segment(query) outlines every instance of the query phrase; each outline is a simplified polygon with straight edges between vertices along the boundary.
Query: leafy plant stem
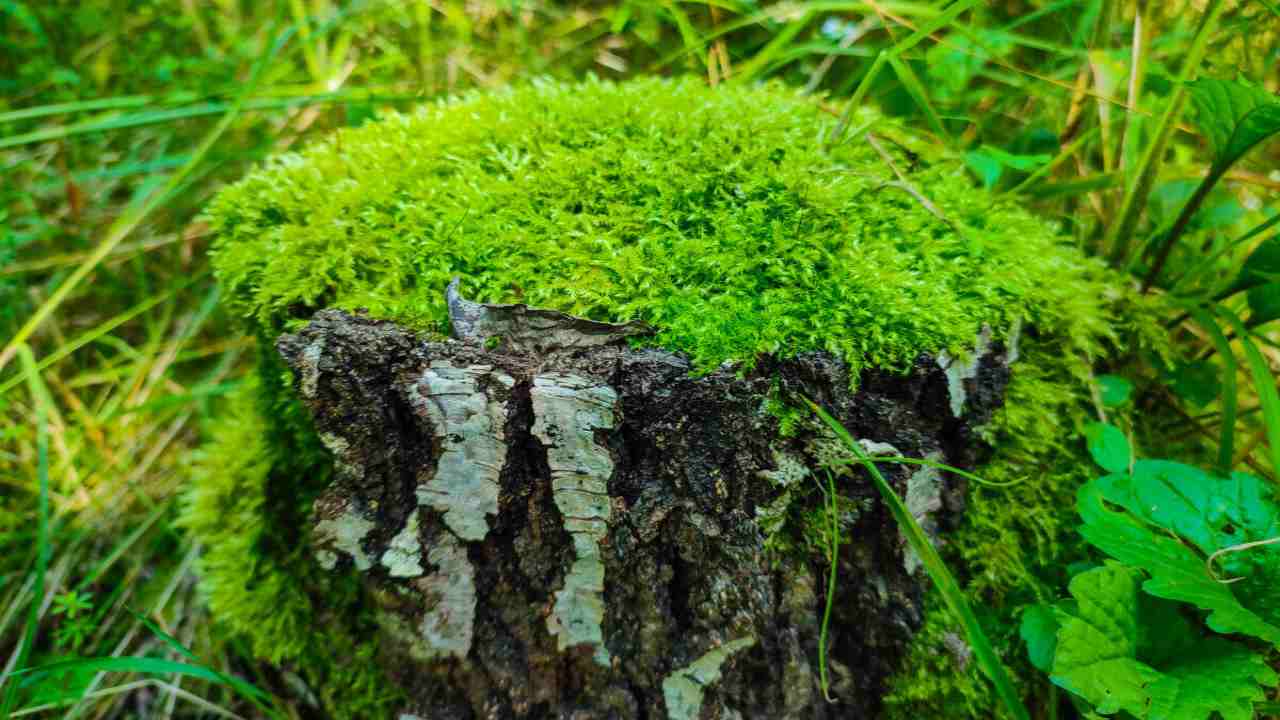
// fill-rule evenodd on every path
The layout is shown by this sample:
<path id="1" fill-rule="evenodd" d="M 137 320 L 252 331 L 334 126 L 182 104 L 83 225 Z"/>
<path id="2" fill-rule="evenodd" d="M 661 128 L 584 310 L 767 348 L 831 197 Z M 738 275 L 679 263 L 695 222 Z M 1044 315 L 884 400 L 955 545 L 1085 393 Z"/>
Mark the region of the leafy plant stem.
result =
<path id="1" fill-rule="evenodd" d="M 1161 241 L 1152 264 L 1142 283 L 1141 292 L 1147 293 L 1158 278 L 1177 241 L 1184 232 L 1192 219 L 1212 189 L 1225 173 L 1226 167 L 1214 167 L 1199 184 L 1191 198 L 1185 204 L 1170 230 Z"/>
<path id="2" fill-rule="evenodd" d="M 994 685 L 998 696 L 1013 717 L 1019 720 L 1030 720 L 1030 715 L 1021 701 L 995 651 L 972 610 L 965 599 L 962 590 L 928 537 L 871 459 L 843 425 L 810 399 L 802 398 L 809 408 L 827 425 L 865 467 L 899 527 L 907 538 L 910 545 L 916 552 L 947 606 L 960 619 L 976 658 Z"/>

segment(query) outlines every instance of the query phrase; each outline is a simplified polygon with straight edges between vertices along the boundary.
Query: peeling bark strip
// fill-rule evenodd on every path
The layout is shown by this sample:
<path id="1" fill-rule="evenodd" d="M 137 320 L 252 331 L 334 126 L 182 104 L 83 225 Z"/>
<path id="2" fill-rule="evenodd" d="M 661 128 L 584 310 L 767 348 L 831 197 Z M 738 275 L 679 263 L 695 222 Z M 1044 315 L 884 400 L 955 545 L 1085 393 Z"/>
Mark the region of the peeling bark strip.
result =
<path id="1" fill-rule="evenodd" d="M 506 402 L 492 400 L 481 387 L 481 381 L 488 379 L 509 391 L 515 383 L 511 377 L 488 366 L 455 367 L 440 365 L 427 368 L 418 382 L 410 386 L 410 404 L 435 428 L 435 440 L 442 446 L 434 476 L 416 489 L 418 501 L 443 513 L 445 524 L 462 540 L 482 540 L 489 530 L 486 517 L 498 513 L 499 475 L 505 463 L 506 448 L 502 429 L 506 415 Z"/>
<path id="2" fill-rule="evenodd" d="M 596 648 L 594 656 L 598 663 L 608 667 L 610 656 L 603 644 L 602 627 L 604 616 L 604 569 L 599 546 L 606 537 L 611 514 L 608 483 L 613 471 L 613 463 L 607 450 L 596 445 L 595 432 L 614 429 L 617 394 L 612 388 L 572 374 L 551 373 L 534 377 L 531 393 L 534 421 L 532 433 L 546 447 L 555 503 L 572 538 L 576 558 L 556 599 L 553 613 L 548 619 L 548 629 L 557 639 L 557 647 L 562 651 L 575 645 L 588 644 Z"/>
<path id="3" fill-rule="evenodd" d="M 696 378 L 683 356 L 626 346 L 635 326 L 611 326 L 520 306 L 488 306 L 464 301 L 454 288 L 450 294 L 458 340 L 430 343 L 395 325 L 327 310 L 277 344 L 335 462 L 334 483 L 316 501 L 308 540 L 318 564 L 335 572 L 359 571 L 377 608 L 384 652 L 379 662 L 413 699 L 403 713 L 426 718 L 841 718 L 870 716 L 918 623 L 923 583 L 875 489 L 854 471 L 838 479 L 849 504 L 850 543 L 842 545 L 828 661 L 836 703 L 826 703 L 818 689 L 815 669 L 827 560 L 765 550 L 766 533 L 812 509 L 789 506 L 806 495 L 806 477 L 834 452 L 821 435 L 781 438 L 767 401 L 778 390 L 806 395 L 823 404 L 869 447 L 970 466 L 982 449 L 968 440 L 1001 399 L 1008 371 L 998 346 L 963 371 L 962 417 L 953 416 L 947 369 L 923 355 L 909 375 L 864 372 L 853 393 L 847 367 L 827 354 L 789 360 L 763 359 L 748 373 L 729 367 Z M 884 466 L 884 472 L 920 519 L 943 536 L 958 516 L 963 489 L 956 478 L 916 467 Z"/>

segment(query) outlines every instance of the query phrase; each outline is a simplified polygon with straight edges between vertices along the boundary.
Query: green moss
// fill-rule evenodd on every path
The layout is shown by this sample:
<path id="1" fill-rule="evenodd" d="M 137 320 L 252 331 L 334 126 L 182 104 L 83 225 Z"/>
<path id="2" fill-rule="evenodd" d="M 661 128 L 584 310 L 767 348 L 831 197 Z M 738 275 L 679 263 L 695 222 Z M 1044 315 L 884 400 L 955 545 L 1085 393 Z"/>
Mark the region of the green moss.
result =
<path id="1" fill-rule="evenodd" d="M 1006 603 L 1070 542 L 1063 500 L 1074 492 L 1072 431 L 1091 363 L 1117 344 L 1116 309 L 1128 296 L 1104 267 L 1061 242 L 1047 224 L 1013 204 L 975 189 L 961 162 L 865 109 L 854 125 L 872 130 L 892 155 L 893 168 L 858 132 L 828 150 L 822 140 L 835 121 L 815 100 L 779 85 L 705 87 L 698 81 L 649 79 L 619 85 L 593 80 L 577 85 L 542 82 L 447 100 L 339 133 L 299 154 L 280 157 L 220 194 L 206 214 L 215 234 L 214 263 L 230 306 L 263 341 L 263 347 L 321 307 L 360 308 L 423 330 L 446 331 L 445 286 L 457 274 L 470 298 L 493 302 L 519 301 L 607 321 L 645 320 L 658 330 L 653 343 L 686 352 L 704 369 L 765 354 L 831 350 L 857 367 L 904 369 L 922 352 L 965 355 L 986 323 L 1000 339 L 1019 322 L 1033 331 L 1016 371 L 1009 408 L 991 430 L 1003 454 L 986 473 L 994 480 L 1031 476 L 1012 491 L 975 490 L 967 528 L 953 543 L 954 556 L 970 564 L 973 593 Z M 317 592 L 353 628 L 365 621 L 353 581 L 318 578 L 299 535 L 312 499 L 326 480 L 327 459 L 292 397 L 279 363 L 264 352 L 255 407 L 241 400 L 237 415 L 219 428 L 196 477 L 187 522 L 206 548 L 204 579 L 215 613 L 266 658 L 327 667 L 309 631 L 318 618 Z M 941 218 L 896 183 L 897 169 L 946 216 Z M 365 674 L 342 682 L 377 683 Z"/>
<path id="2" fill-rule="evenodd" d="M 355 129 L 343 130 L 300 154 L 284 156 L 219 195 L 207 214 L 215 235 L 215 266 L 233 307 L 270 336 L 320 306 L 366 307 L 378 316 L 439 330 L 446 319 L 443 289 L 453 275 L 464 275 L 467 295 L 486 301 L 523 301 L 605 321 L 645 320 L 660 328 L 656 343 L 690 352 L 703 368 L 764 353 L 828 349 L 866 367 L 905 367 L 923 350 L 965 352 L 985 321 L 1000 331 L 1019 317 L 1041 328 L 1064 331 L 1062 352 L 1092 354 L 1107 332 L 1096 268 L 1053 238 L 1047 225 L 1008 202 L 975 191 L 961 164 L 937 158 L 938 151 L 869 114 L 863 117 L 894 151 L 896 163 L 962 233 L 891 183 L 894 172 L 868 143 L 856 138 L 824 152 L 821 136 L 835 121 L 813 101 L 781 86 L 705 88 L 701 82 L 649 79 L 618 85 L 593 80 L 578 86 L 546 82 L 445 101 Z"/>
<path id="3" fill-rule="evenodd" d="M 329 463 L 309 432 L 302 408 L 269 382 L 282 368 L 270 357 L 263 357 L 259 366 L 271 370 L 239 389 L 208 433 L 209 439 L 192 460 L 190 491 L 186 494 L 181 523 L 203 544 L 200 566 L 203 590 L 216 620 L 229 632 L 248 638 L 253 653 L 272 662 L 295 666 L 334 718 L 388 717 L 398 697 L 376 670 L 377 643 L 361 639 L 375 635 L 371 619 L 364 611 L 360 588 L 353 578 L 335 578 L 321 571 L 312 560 L 299 530 L 314 498 L 327 483 Z"/>

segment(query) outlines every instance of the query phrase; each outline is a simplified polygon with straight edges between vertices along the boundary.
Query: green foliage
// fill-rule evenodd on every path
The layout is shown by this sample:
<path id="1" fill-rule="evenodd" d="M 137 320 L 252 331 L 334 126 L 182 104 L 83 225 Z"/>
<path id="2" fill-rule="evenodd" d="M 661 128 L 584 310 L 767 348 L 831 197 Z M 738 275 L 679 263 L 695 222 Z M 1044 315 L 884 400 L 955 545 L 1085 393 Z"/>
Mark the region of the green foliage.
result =
<path id="1" fill-rule="evenodd" d="M 1085 427 L 1085 433 L 1090 454 L 1096 463 L 1111 472 L 1119 473 L 1127 470 L 1130 463 L 1130 454 L 1129 445 L 1122 431 L 1112 425 L 1103 423 L 1092 423 Z"/>
<path id="2" fill-rule="evenodd" d="M 1097 378 L 1100 394 L 1100 401 L 1105 407 L 1112 408 L 1120 407 L 1128 403 L 1132 396 L 1134 387 L 1131 381 L 1116 375 L 1102 375 Z"/>
<path id="3" fill-rule="evenodd" d="M 1216 715 L 1225 720 L 1249 720 L 1254 717 L 1253 703 L 1265 698 L 1264 689 L 1276 682 L 1276 674 L 1267 667 L 1265 658 L 1247 647 L 1216 636 L 1201 637 L 1172 604 L 1139 595 L 1140 572 L 1114 563 L 1078 574 L 1069 584 L 1075 605 L 1057 607 L 1058 627 L 1051 674 L 1053 682 L 1087 701 L 1098 714 L 1110 715 L 1122 710 L 1137 718 L 1167 720 L 1206 720 Z"/>
<path id="4" fill-rule="evenodd" d="M 65 651 L 76 652 L 87 636 L 96 628 L 92 618 L 93 601 L 92 594 L 78 592 L 73 590 L 55 596 L 53 603 L 53 613 L 61 617 L 60 625 L 54 637 L 56 644 Z"/>
<path id="5" fill-rule="evenodd" d="M 1048 228 L 1016 208 L 974 190 L 956 162 L 873 115 L 864 115 L 875 131 L 903 146 L 895 160 L 950 219 L 946 223 L 909 194 L 884 187 L 895 174 L 862 137 L 825 151 L 819 138 L 832 123 L 816 103 L 779 86 L 706 88 L 701 82 L 649 79 L 619 85 L 593 80 L 577 86 L 546 82 L 442 102 L 340 133 L 298 155 L 282 157 L 219 195 L 207 214 L 215 235 L 214 263 L 231 307 L 271 336 L 320 306 L 367 307 L 375 315 L 438 331 L 446 318 L 442 289 L 453 275 L 463 275 L 467 292 L 484 301 L 521 301 L 603 320 L 644 320 L 659 328 L 655 343 L 689 352 L 702 369 L 730 360 L 751 362 L 757 354 L 830 350 L 860 367 L 906 368 L 921 351 L 967 348 L 983 323 L 1006 329 L 1020 318 L 1062 339 L 1064 355 L 1097 355 L 1111 329 L 1096 306 L 1106 274 L 1054 240 Z"/>
<path id="6" fill-rule="evenodd" d="M 1041 606 L 1024 616 L 1022 634 L 1035 665 L 1051 673 L 1052 681 L 1090 704 L 1098 714 L 1111 714 L 1123 710 L 1140 719 L 1203 720 L 1216 712 L 1227 720 L 1253 718 L 1253 706 L 1278 679 L 1262 655 L 1248 645 L 1205 634 L 1179 610 L 1179 601 L 1207 612 L 1203 622 L 1213 633 L 1246 635 L 1280 646 L 1280 605 L 1273 590 L 1280 581 L 1280 550 L 1273 544 L 1280 535 L 1280 507 L 1269 484 L 1244 472 L 1220 478 L 1188 465 L 1165 460 L 1138 460 L 1128 469 L 1129 446 L 1118 429 L 1106 425 L 1124 446 L 1125 467 L 1117 469 L 1095 450 L 1095 460 L 1112 473 L 1087 484 L 1079 491 L 1082 538 L 1116 560 L 1072 578 L 1069 589 L 1075 603 L 1055 605 L 1056 626 L 1044 617 L 1048 609 Z M 1213 575 L 1214 562 L 1230 579 Z M 1044 662 L 1052 645 L 1052 666 Z"/>
<path id="7" fill-rule="evenodd" d="M 928 536 L 862 447 L 839 422 L 812 401 L 805 399 L 810 407 L 865 469 L 900 530 L 920 559 L 934 586 L 952 613 L 960 618 L 960 624 L 981 668 L 995 687 L 996 692 L 1007 711 L 1014 717 L 1026 720 L 1030 717 L 982 626 L 957 582 Z M 834 578 L 835 564 L 833 551 L 832 572 Z M 834 495 L 835 490 L 832 484 L 829 494 Z"/>
<path id="8" fill-rule="evenodd" d="M 1213 167 L 1227 167 L 1235 163 L 1254 147 L 1280 131 L 1280 98 L 1264 89 L 1242 81 L 1229 81 L 1211 78 L 1202 78 L 1190 83 L 1189 92 L 1197 111 L 1197 122 L 1210 141 L 1214 152 Z"/>
<path id="9" fill-rule="evenodd" d="M 950 137 L 958 154 L 995 148 L 1017 157 L 1053 156 L 1032 172 L 999 162 L 977 167 L 979 176 L 1050 218 L 1082 248 L 1097 247 L 1106 231 L 1128 224 L 1133 249 L 1158 244 L 1215 158 L 1212 140 L 1158 125 L 1177 92 L 1194 89 L 1171 78 L 1245 75 L 1274 92 L 1280 35 L 1276 2 L 1145 3 L 1139 24 L 1131 2 L 889 3 L 882 14 L 864 3 L 472 2 L 338 2 L 176 3 L 157 0 L 0 0 L 0 342 L 61 284 L 118 217 L 182 165 L 266 49 L 271 21 L 283 17 L 303 36 L 275 58 L 261 91 L 183 187 L 140 223 L 29 340 L 39 371 L 54 391 L 48 430 L 36 428 L 17 373 L 0 378 L 0 468 L 0 532 L 20 551 L 0 554 L 0 588 L 11 603 L 0 614 L 25 619 L 27 604 L 15 590 L 35 577 L 38 477 L 48 477 L 58 557 L 73 567 L 47 590 L 55 594 L 99 565 L 101 556 L 170 505 L 199 423 L 221 407 L 194 389 L 244 371 L 245 333 L 232 322 L 185 323 L 207 292 L 207 232 L 192 220 L 215 190 L 267 155 L 440 94 L 547 74 L 568 80 L 589 70 L 609 76 L 687 71 L 746 86 L 766 76 L 831 94 L 811 101 L 837 113 L 850 92 L 902 122 Z M 1092 412 L 1087 358 L 1101 356 L 1096 342 L 1058 341 L 1070 323 L 1056 318 L 1043 342 L 1023 337 L 1028 359 L 1016 369 L 1006 408 L 984 432 L 997 448 L 983 475 L 1014 487 L 970 486 L 966 518 L 944 547 L 999 650 L 1026 696 L 1048 705 L 1016 651 L 1017 610 L 1065 586 L 1067 567 L 1082 558 L 1081 540 L 1072 530 L 1074 492 L 1088 479 L 1075 443 Z M 1252 393 L 1266 381 L 1236 383 L 1237 369 L 1266 371 L 1197 319 L 1195 329 L 1173 319 L 1166 337 L 1120 323 L 1105 367 L 1134 381 L 1132 403 L 1106 411 L 1150 446 L 1208 465 L 1218 435 L 1217 472 L 1267 464 L 1266 424 Z M 1160 284 L 1181 296 L 1214 298 L 1236 313 L 1248 312 L 1245 338 L 1265 354 L 1280 264 L 1263 262 L 1276 246 L 1275 142 L 1258 146 L 1205 194 L 1203 209 L 1189 217 Z M 937 599 L 893 693 L 890 712 L 909 717 L 994 717 L 990 688 L 977 673 L 957 673 L 950 619 Z M 191 547 L 160 519 L 142 540 L 122 544 L 120 562 L 163 588 L 172 576 L 179 590 L 148 612 L 193 637 L 222 666 L 253 668 L 227 632 L 211 632 L 183 574 Z M 1101 298 L 1085 295 L 1061 317 L 1105 307 L 1112 323 L 1151 314 L 1118 299 L 1107 277 L 1088 267 Z M 106 612 L 88 653 L 112 652 L 130 620 L 113 602 L 102 581 L 88 583 Z M 29 623 L 12 621 L 0 643 L 18 648 L 27 629 L 52 636 L 62 621 L 47 611 Z M 145 693 L 123 692 L 99 695 L 92 712 L 109 715 Z M 1166 390 L 1158 342 L 1177 344 L 1172 397 Z M 918 42 L 884 72 L 879 53 L 904 40 Z M 1120 201 L 1149 166 L 1155 194 Z M 917 175 L 915 160 L 886 143 L 926 196 L 938 200 Z M 183 685 L 216 703 L 231 697 L 214 684 Z M 1187 53 L 1208 5 L 1221 11 Z M 1017 243 L 1021 234 L 979 231 L 979 240 Z M 133 575 L 107 574 L 139 596 Z M 281 470 L 267 487 L 287 488 L 292 479 Z M 66 531 L 92 540 L 66 546 Z"/>

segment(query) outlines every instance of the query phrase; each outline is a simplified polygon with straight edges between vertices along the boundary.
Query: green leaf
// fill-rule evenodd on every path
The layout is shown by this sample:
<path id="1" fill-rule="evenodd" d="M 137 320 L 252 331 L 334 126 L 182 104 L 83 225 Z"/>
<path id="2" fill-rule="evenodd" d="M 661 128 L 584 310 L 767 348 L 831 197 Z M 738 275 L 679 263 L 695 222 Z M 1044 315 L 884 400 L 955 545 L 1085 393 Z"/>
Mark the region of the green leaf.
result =
<path id="1" fill-rule="evenodd" d="M 1094 422 L 1085 427 L 1085 431 L 1088 449 L 1095 462 L 1100 466 L 1110 472 L 1115 473 L 1127 472 L 1130 461 L 1130 447 L 1127 439 L 1121 430 L 1110 424 Z"/>
<path id="2" fill-rule="evenodd" d="M 1214 167 L 1219 168 L 1229 167 L 1255 146 L 1280 131 L 1280 99 L 1263 89 L 1243 82 L 1203 78 L 1189 84 L 1189 91 L 1198 113 L 1198 123 L 1209 139 L 1214 149 Z"/>
<path id="3" fill-rule="evenodd" d="M 1126 403 L 1132 395 L 1133 386 L 1130 381 L 1120 376 L 1107 374 L 1097 378 L 1102 404 L 1106 407 L 1111 408 L 1118 407 Z"/>
<path id="4" fill-rule="evenodd" d="M 1274 591 L 1264 587 L 1276 574 L 1265 568 L 1280 566 L 1270 547 L 1223 556 L 1222 569 L 1232 574 L 1242 570 L 1253 574 L 1238 584 L 1221 583 L 1208 574 L 1206 558 L 1172 533 L 1186 532 L 1189 540 L 1208 554 L 1235 544 L 1231 541 L 1274 526 L 1276 505 L 1266 497 L 1261 480 L 1237 473 L 1228 481 L 1195 471 L 1173 468 L 1175 462 L 1143 460 L 1135 465 L 1133 476 L 1115 474 L 1088 483 L 1078 492 L 1078 507 L 1084 523 L 1079 530 L 1086 541 L 1118 560 L 1146 571 L 1150 575 L 1142 590 L 1157 597 L 1189 603 L 1209 612 L 1207 626 L 1220 633 L 1243 633 L 1280 645 L 1280 619 L 1276 614 Z M 1184 501 L 1171 497 L 1186 492 Z M 1156 524 L 1162 519 L 1174 527 Z"/>
<path id="5" fill-rule="evenodd" d="M 1003 165 L 993 156 L 980 149 L 967 152 L 964 157 L 965 163 L 969 168 L 982 182 L 985 189 L 990 190 L 996 186 L 1003 172 Z"/>
<path id="6" fill-rule="evenodd" d="M 1138 629 L 1136 614 L 1139 573 L 1116 563 L 1079 574 L 1070 581 L 1069 591 L 1078 603 L 1075 614 L 1063 612 L 1051 677 L 1054 683 L 1085 699 L 1101 714 L 1112 714 L 1123 709 L 1138 714 L 1144 712 L 1149 699 L 1146 687 L 1161 677 L 1158 672 L 1136 660 Z"/>
<path id="7" fill-rule="evenodd" d="M 1031 605 L 1023 612 L 1018 633 L 1026 645 L 1029 658 L 1033 666 L 1046 673 L 1051 671 L 1057 644 L 1057 634 L 1060 626 L 1053 607 L 1043 604 Z"/>
<path id="8" fill-rule="evenodd" d="M 1275 282 L 1250 288 L 1246 295 L 1248 306 L 1250 311 L 1249 326 L 1255 327 L 1280 317 L 1280 283 Z"/>
<path id="9" fill-rule="evenodd" d="M 1253 380 L 1254 389 L 1261 408 L 1273 473 L 1280 473 L 1280 394 L 1277 390 L 1275 377 L 1268 361 L 1259 350 L 1253 340 L 1250 331 L 1237 315 L 1225 307 L 1219 306 L 1219 313 L 1235 331 Z"/>
<path id="10" fill-rule="evenodd" d="M 1264 657 L 1246 647 L 1217 637 L 1199 638 L 1170 604 L 1150 600 L 1137 592 L 1141 574 L 1135 570 L 1113 563 L 1075 576 L 1068 589 L 1076 600 L 1076 610 L 1060 610 L 1061 625 L 1051 678 L 1053 682 L 1090 702 L 1099 714 L 1112 714 L 1122 710 L 1144 720 L 1205 720 L 1217 714 L 1225 720 L 1248 720 L 1253 717 L 1253 702 L 1265 700 L 1265 687 L 1276 683 L 1276 675 L 1267 665 Z"/>

